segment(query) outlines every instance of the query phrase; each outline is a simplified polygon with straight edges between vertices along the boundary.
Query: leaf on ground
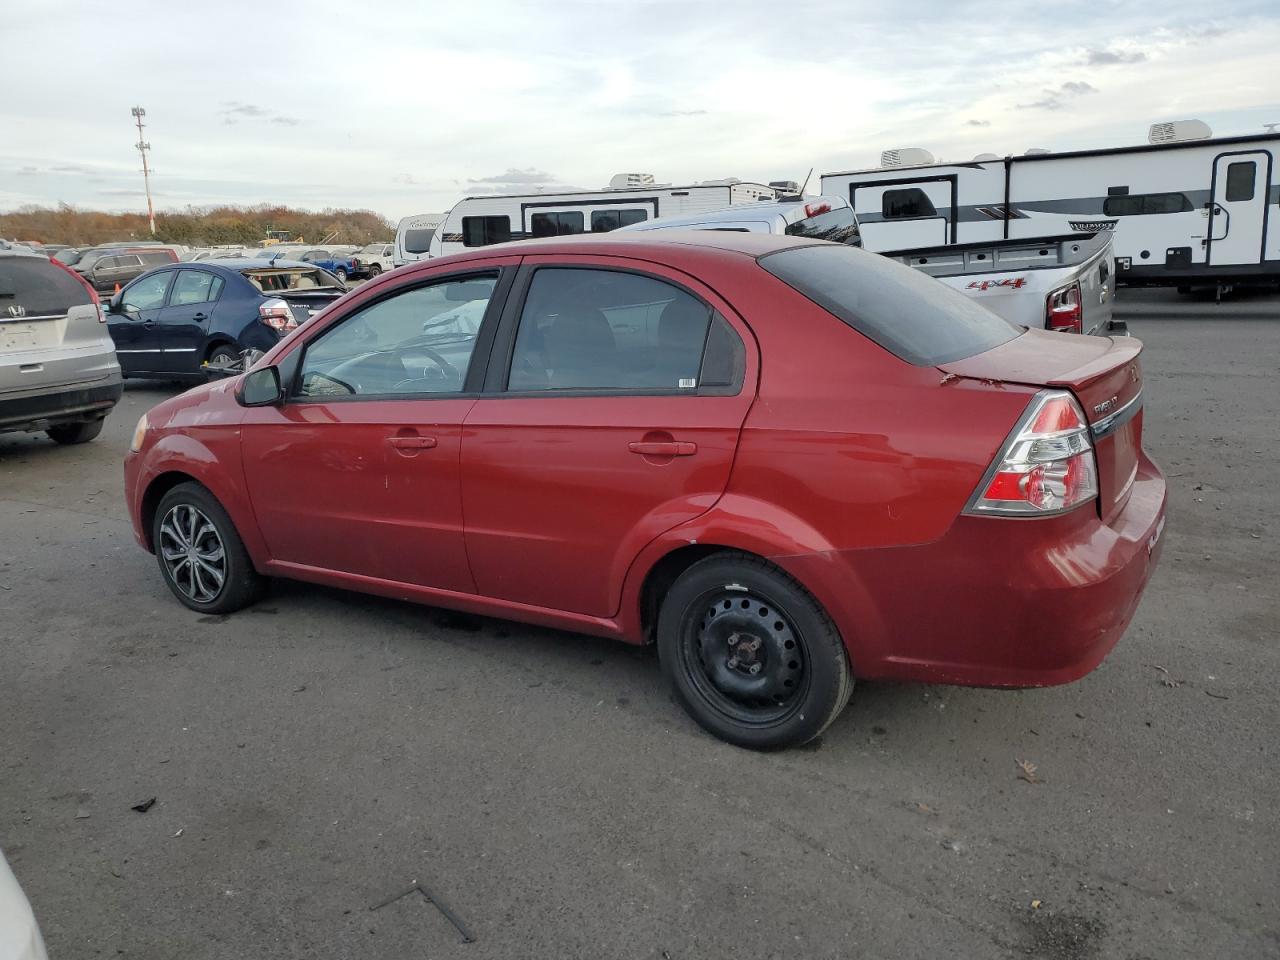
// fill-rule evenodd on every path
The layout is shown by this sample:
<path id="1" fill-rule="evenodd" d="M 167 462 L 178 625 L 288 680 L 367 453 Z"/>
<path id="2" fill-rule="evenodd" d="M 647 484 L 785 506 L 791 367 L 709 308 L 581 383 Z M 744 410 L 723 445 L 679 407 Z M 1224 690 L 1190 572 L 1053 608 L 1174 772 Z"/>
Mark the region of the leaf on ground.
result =
<path id="1" fill-rule="evenodd" d="M 1028 760 L 1018 760 L 1016 762 L 1019 769 L 1017 776 L 1029 783 L 1036 784 L 1045 782 L 1037 773 L 1037 765 Z"/>

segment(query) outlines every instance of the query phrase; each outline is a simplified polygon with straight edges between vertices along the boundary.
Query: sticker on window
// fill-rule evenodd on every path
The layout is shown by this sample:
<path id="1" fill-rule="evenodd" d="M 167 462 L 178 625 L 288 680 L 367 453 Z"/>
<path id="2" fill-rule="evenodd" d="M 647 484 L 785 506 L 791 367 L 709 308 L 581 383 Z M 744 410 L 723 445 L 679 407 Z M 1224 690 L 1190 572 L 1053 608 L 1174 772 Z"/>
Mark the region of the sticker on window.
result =
<path id="1" fill-rule="evenodd" d="M 680 389 L 692 389 L 697 387 L 697 380 L 694 378 L 680 378 L 678 384 Z"/>

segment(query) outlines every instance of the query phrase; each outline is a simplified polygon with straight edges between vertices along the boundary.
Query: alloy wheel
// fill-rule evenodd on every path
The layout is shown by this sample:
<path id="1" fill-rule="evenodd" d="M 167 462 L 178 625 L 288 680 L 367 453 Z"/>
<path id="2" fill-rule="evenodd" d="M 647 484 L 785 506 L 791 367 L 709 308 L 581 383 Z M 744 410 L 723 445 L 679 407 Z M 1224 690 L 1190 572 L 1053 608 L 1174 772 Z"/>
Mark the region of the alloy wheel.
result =
<path id="1" fill-rule="evenodd" d="M 215 525 L 202 511 L 192 504 L 180 503 L 170 509 L 161 524 L 158 548 L 170 579 L 183 594 L 194 602 L 204 604 L 213 602 L 221 593 L 226 580 L 227 564 L 225 547 Z"/>

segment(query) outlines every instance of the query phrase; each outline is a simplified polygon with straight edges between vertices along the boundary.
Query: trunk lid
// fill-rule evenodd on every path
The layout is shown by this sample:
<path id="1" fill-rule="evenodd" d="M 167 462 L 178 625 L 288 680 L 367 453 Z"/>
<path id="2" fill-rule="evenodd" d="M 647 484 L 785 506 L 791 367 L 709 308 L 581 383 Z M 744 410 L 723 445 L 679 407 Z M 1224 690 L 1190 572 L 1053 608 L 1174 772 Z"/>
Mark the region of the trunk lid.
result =
<path id="1" fill-rule="evenodd" d="M 341 291 L 333 290 L 329 291 L 319 290 L 312 291 L 286 291 L 274 294 L 285 300 L 299 327 L 343 295 Z"/>
<path id="2" fill-rule="evenodd" d="M 1126 504 L 1137 471 L 1142 429 L 1142 375 L 1139 357 L 1144 345 L 1132 337 L 1113 338 L 1030 331 L 979 355 L 938 365 L 943 372 L 962 377 L 998 383 L 1012 383 L 1069 390 L 1079 402 L 1090 425 L 1098 469 L 1100 510 L 1104 522 L 1113 518 Z"/>
<path id="3" fill-rule="evenodd" d="M 267 297 L 279 297 L 287 303 L 295 321 L 300 326 L 347 291 L 333 285 L 333 278 L 317 267 L 298 265 L 274 265 L 267 267 L 254 267 L 242 270 L 242 275 Z"/>

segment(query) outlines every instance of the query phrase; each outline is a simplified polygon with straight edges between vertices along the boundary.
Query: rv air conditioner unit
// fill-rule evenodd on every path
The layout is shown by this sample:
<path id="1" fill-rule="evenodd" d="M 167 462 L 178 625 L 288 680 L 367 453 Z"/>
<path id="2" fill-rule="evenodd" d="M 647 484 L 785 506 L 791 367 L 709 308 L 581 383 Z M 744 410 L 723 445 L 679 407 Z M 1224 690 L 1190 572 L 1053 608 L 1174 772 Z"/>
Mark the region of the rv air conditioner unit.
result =
<path id="1" fill-rule="evenodd" d="M 1024 156 L 1031 156 L 1044 155 L 1050 153 L 1049 149 L 1034 147 L 1028 149 L 1024 152 Z"/>
<path id="2" fill-rule="evenodd" d="M 800 193 L 800 183 L 790 180 L 786 181 L 778 180 L 780 181 L 769 181 L 768 186 L 776 190 L 780 195 L 787 196 L 798 196 Z"/>
<path id="3" fill-rule="evenodd" d="M 997 161 L 1001 159 L 999 156 L 993 153 L 981 153 L 973 158 L 975 162 L 982 162 Z"/>
<path id="4" fill-rule="evenodd" d="M 880 155 L 880 163 L 881 167 L 926 165 L 935 163 L 936 159 L 928 150 L 913 147 L 887 150 Z"/>
<path id="5" fill-rule="evenodd" d="M 1202 121 L 1194 119 L 1158 123 L 1152 124 L 1149 129 L 1148 139 L 1150 143 L 1157 144 L 1207 139 L 1212 136 L 1211 128 Z"/>
<path id="6" fill-rule="evenodd" d="M 653 186 L 656 178 L 650 173 L 620 173 L 612 177 L 608 186 L 613 189 L 643 188 Z"/>

